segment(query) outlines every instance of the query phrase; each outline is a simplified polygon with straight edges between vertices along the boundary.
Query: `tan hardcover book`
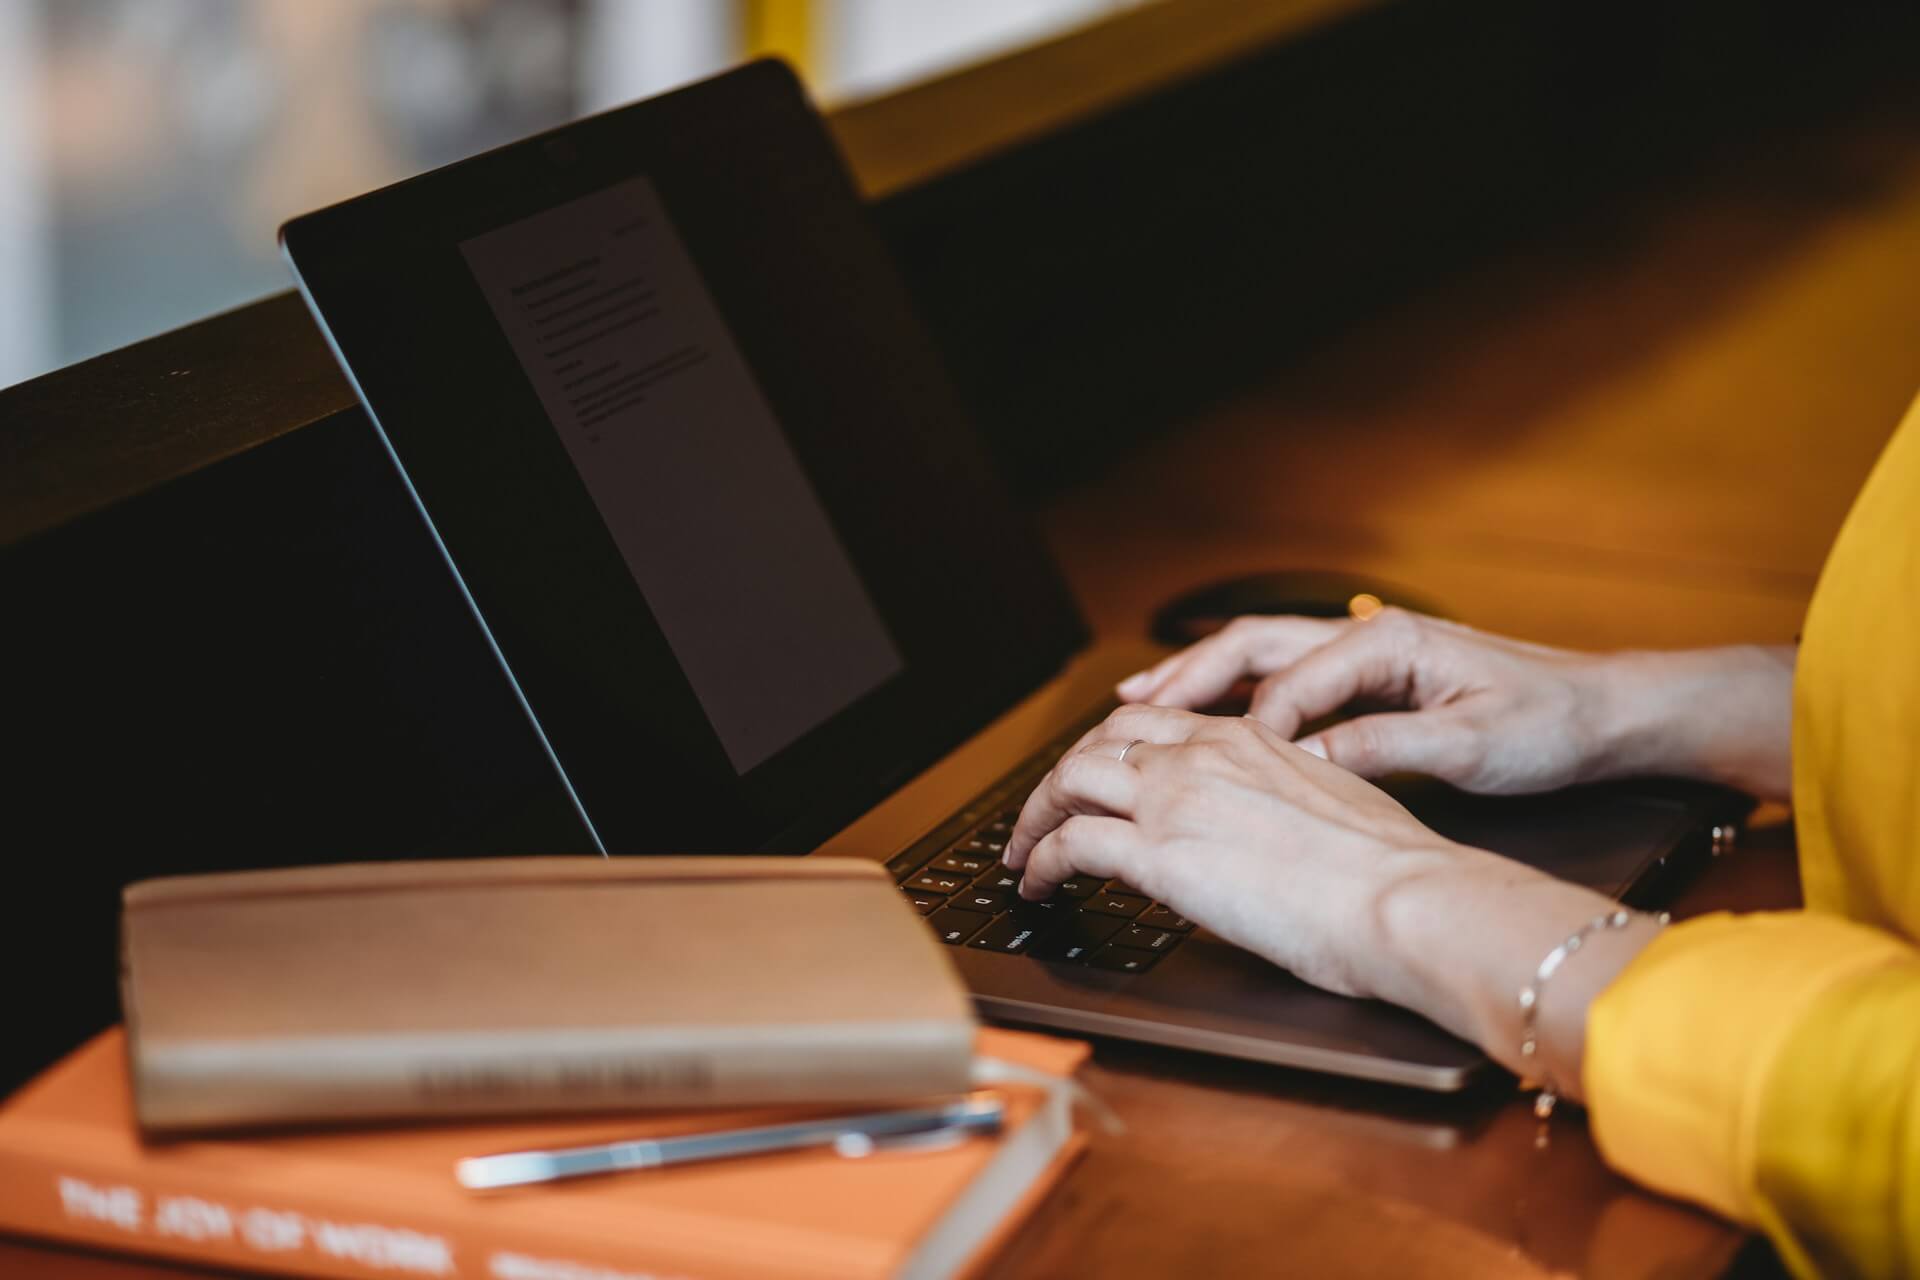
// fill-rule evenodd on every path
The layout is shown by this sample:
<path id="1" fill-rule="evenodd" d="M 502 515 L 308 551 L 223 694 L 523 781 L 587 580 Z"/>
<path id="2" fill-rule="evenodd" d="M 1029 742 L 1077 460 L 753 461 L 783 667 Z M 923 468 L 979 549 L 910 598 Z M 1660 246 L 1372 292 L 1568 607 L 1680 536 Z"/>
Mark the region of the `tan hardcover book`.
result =
<path id="1" fill-rule="evenodd" d="M 163 879 L 133 885 L 124 893 L 123 994 L 138 1120 L 149 1133 L 359 1119 L 889 1100 L 967 1089 L 975 1027 L 968 998 L 938 944 L 879 867 L 856 859 L 722 858 L 537 858 L 334 866 Z"/>

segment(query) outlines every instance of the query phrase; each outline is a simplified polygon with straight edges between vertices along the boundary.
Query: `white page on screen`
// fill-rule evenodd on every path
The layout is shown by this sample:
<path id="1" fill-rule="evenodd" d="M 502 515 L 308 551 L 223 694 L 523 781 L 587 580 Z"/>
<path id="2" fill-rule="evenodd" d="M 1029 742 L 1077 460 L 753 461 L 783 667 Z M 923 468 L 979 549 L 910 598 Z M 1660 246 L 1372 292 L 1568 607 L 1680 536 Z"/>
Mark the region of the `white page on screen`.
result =
<path id="1" fill-rule="evenodd" d="M 650 181 L 637 177 L 466 241 L 462 251 L 734 767 L 743 774 L 901 671 L 903 660 Z"/>

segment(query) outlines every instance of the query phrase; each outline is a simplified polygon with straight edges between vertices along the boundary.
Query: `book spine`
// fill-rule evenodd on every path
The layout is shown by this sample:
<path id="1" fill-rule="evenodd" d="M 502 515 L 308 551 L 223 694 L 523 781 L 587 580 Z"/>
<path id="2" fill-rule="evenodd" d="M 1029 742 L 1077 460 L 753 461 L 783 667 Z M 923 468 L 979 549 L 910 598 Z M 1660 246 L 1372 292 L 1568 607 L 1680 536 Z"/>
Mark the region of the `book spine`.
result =
<path id="1" fill-rule="evenodd" d="M 44 1152 L 27 1153 L 0 1150 L 0 1232 L 217 1267 L 334 1280 L 466 1280 L 771 1280 L 803 1274 L 822 1277 L 849 1275 L 844 1259 L 827 1270 L 689 1256 L 674 1257 L 655 1246 L 653 1258 L 641 1258 L 638 1250 L 535 1234 L 513 1235 L 396 1212 L 391 1202 L 350 1203 L 334 1198 L 294 1199 L 199 1175 L 121 1168 Z M 638 1229 L 621 1239 L 658 1243 Z"/>
<path id="2" fill-rule="evenodd" d="M 872 1102 L 967 1089 L 973 1027 L 962 1020 L 865 1026 L 575 1032 L 419 1034 L 236 1041 L 140 1042 L 134 1054 L 137 1111 L 143 1127 L 153 1134 L 261 1124 L 388 1118 L 451 1117 L 722 1106 Z"/>

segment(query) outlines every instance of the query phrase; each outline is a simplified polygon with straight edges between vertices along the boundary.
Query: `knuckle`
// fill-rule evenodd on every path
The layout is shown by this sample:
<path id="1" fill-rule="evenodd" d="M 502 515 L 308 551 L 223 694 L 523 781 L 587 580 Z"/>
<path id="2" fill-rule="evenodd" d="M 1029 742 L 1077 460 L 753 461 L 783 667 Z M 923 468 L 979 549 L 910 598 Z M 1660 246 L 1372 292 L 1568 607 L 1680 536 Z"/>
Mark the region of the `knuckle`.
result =
<path id="1" fill-rule="evenodd" d="M 1229 620 L 1216 635 L 1238 640 L 1247 638 L 1262 629 L 1263 619 L 1256 615 L 1239 615 Z"/>
<path id="2" fill-rule="evenodd" d="M 1064 757 L 1054 767 L 1053 778 L 1056 789 L 1072 793 L 1085 784 L 1089 770 L 1095 767 L 1096 757 L 1090 753 L 1093 748 L 1091 744 L 1087 750 Z"/>
<path id="3" fill-rule="evenodd" d="M 1363 770 L 1375 764 L 1381 756 L 1384 745 L 1379 725 L 1363 720 L 1348 723 L 1341 732 L 1329 736 L 1328 741 L 1334 745 L 1330 753 L 1339 764 L 1351 770 Z"/>
<path id="4" fill-rule="evenodd" d="M 1241 732 L 1242 739 L 1251 748 L 1255 748 L 1264 753 L 1270 753 L 1279 745 L 1290 740 L 1288 735 L 1279 731 L 1274 725 L 1250 716 L 1244 720 Z"/>
<path id="5" fill-rule="evenodd" d="M 1375 652 L 1384 656 L 1392 667 L 1405 668 L 1415 662 L 1419 652 L 1429 639 L 1424 622 L 1416 615 L 1397 608 L 1390 614 L 1384 613 L 1367 624 L 1369 638 L 1380 647 Z"/>
<path id="6" fill-rule="evenodd" d="M 1257 743 L 1263 741 L 1265 735 L 1271 731 L 1252 716 L 1243 716 L 1234 718 L 1225 722 L 1225 741 L 1240 743 Z"/>
<path id="7" fill-rule="evenodd" d="M 1411 643 L 1419 637 L 1423 630 L 1423 622 L 1420 616 L 1397 606 L 1388 606 L 1372 619 L 1369 625 L 1376 633 L 1398 643 Z"/>
<path id="8" fill-rule="evenodd" d="M 1071 815 L 1065 819 L 1055 831 L 1054 838 L 1056 845 L 1064 851 L 1083 847 L 1090 832 L 1089 819 L 1083 815 Z"/>
<path id="9" fill-rule="evenodd" d="M 1067 752 L 1063 753 L 1060 759 L 1063 760 L 1088 751 L 1102 741 L 1106 734 L 1105 723 L 1094 727 L 1082 735 Z"/>

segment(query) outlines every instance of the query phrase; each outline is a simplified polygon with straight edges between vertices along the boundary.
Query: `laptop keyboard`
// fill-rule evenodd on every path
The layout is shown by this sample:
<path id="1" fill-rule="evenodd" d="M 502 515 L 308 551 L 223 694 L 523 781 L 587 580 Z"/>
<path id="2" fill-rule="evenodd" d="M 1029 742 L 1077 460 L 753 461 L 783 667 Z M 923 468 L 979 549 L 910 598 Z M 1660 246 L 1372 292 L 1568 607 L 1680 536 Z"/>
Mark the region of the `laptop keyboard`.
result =
<path id="1" fill-rule="evenodd" d="M 1192 933 L 1192 922 L 1118 881 L 1075 877 L 1045 901 L 1027 902 L 1018 897 L 1019 876 L 999 860 L 1027 795 L 1062 753 L 1112 708 L 1106 707 L 1041 749 L 933 832 L 886 863 L 906 897 L 944 943 L 1063 964 L 1081 964 L 1119 972 L 1144 973 Z"/>

